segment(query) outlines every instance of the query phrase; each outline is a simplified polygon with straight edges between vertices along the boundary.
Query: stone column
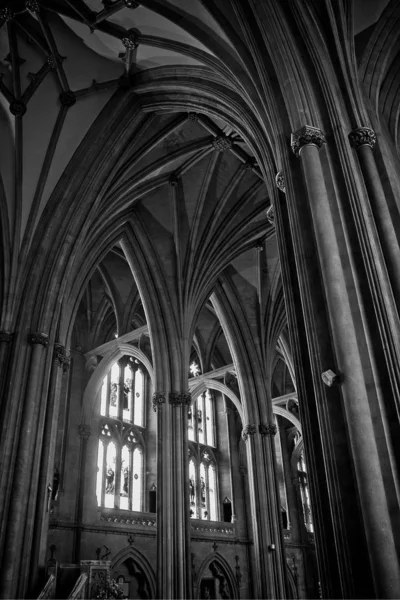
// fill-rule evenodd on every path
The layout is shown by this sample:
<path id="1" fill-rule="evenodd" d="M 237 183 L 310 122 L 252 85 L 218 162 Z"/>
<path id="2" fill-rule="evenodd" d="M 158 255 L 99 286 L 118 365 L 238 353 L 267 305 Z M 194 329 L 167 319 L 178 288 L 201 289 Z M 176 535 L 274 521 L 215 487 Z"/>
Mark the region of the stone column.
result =
<path id="1" fill-rule="evenodd" d="M 41 581 L 45 573 L 46 567 L 47 540 L 51 507 L 51 501 L 49 494 L 54 494 L 53 480 L 54 470 L 54 460 L 56 443 L 62 376 L 69 369 L 69 362 L 64 345 L 55 343 L 53 353 L 53 361 L 51 370 L 44 429 L 42 453 L 41 457 L 37 500 L 32 549 L 30 564 L 30 590 L 35 593 L 37 583 Z"/>
<path id="2" fill-rule="evenodd" d="M 361 307 L 355 291 L 358 285 L 357 274 L 344 247 L 342 224 L 335 218 L 334 201 L 327 191 L 319 150 L 325 141 L 321 131 L 313 127 L 306 126 L 292 135 L 292 149 L 301 162 L 312 229 L 315 242 L 322 286 L 319 307 L 320 314 L 326 311 L 328 329 L 319 333 L 325 337 L 325 356 L 319 356 L 320 376 L 328 388 L 336 389 L 335 394 L 330 393 L 320 407 L 320 421 L 323 426 L 323 439 L 328 481 L 332 493 L 340 496 L 339 503 L 331 501 L 331 509 L 334 513 L 335 538 L 338 545 L 346 534 L 348 547 L 343 549 L 341 565 L 349 586 L 365 584 L 365 578 L 360 569 L 360 559 L 357 555 L 358 567 L 354 558 L 361 548 L 360 540 L 365 539 L 369 565 L 374 580 L 375 592 L 378 597 L 389 598 L 400 596 L 400 573 L 385 486 L 386 480 L 377 443 L 374 414 L 379 408 L 377 381 L 371 386 L 373 372 L 365 343 L 360 339 Z M 345 484 L 352 486 L 360 501 L 361 513 L 352 505 L 350 489 Z M 307 324 L 315 335 L 319 314 L 307 315 L 315 322 Z M 344 526 L 344 522 L 352 511 L 356 521 Z M 344 454 L 351 456 L 349 463 L 342 472 Z M 314 286 L 308 289 L 308 294 L 314 296 L 318 285 L 316 281 Z M 331 408 L 333 402 L 338 402 L 336 415 Z M 343 373 L 343 382 L 340 388 L 341 379 L 336 372 Z M 348 550 L 354 544 L 354 554 Z M 331 364 L 324 362 L 330 356 Z M 359 570 L 356 578 L 354 570 Z M 351 463 L 353 472 L 349 468 Z"/>
<path id="3" fill-rule="evenodd" d="M 30 502 L 35 502 L 37 497 L 31 498 L 30 493 L 32 478 L 33 462 L 35 455 L 34 448 L 42 440 L 36 440 L 37 428 L 41 402 L 42 380 L 46 351 L 49 342 L 47 334 L 39 333 L 33 333 L 28 336 L 28 341 L 32 346 L 28 375 L 27 379 L 19 441 L 12 485 L 11 501 L 8 516 L 5 544 L 6 549 L 3 560 L 2 575 L 0 582 L 0 598 L 11 598 L 24 597 L 27 581 L 20 578 L 22 562 L 30 556 L 31 548 L 22 543 L 25 538 L 25 531 L 33 529 L 33 522 L 28 522 L 28 515 Z"/>
<path id="4" fill-rule="evenodd" d="M 371 128 L 365 127 L 361 127 L 352 131 L 349 135 L 349 139 L 350 143 L 356 150 L 373 214 L 383 252 L 391 283 L 395 295 L 397 307 L 400 307 L 400 255 L 399 234 L 394 227 L 393 221 L 377 167 L 373 154 L 373 150 L 376 144 L 376 137 L 375 133 Z"/>
<path id="5" fill-rule="evenodd" d="M 13 339 L 13 334 L 8 331 L 0 331 L 0 371 L 1 375 L 0 382 L 0 417 L 2 413 L 1 411 L 3 394 L 3 388 L 5 384 L 7 377 L 7 370 L 9 354 Z"/>
<path id="6" fill-rule="evenodd" d="M 80 424 L 78 428 L 78 433 L 80 437 L 79 471 L 76 507 L 76 526 L 74 544 L 74 561 L 76 564 L 80 562 L 81 558 L 82 519 L 83 513 L 83 505 L 85 490 L 85 481 L 87 457 L 87 445 L 91 432 L 91 427 L 87 424 Z"/>
<path id="7" fill-rule="evenodd" d="M 247 424 L 242 430 L 242 438 L 246 442 L 249 477 L 252 524 L 254 543 L 254 549 L 255 573 L 257 581 L 254 582 L 254 596 L 262 598 L 286 598 L 286 580 L 285 561 L 282 532 L 280 525 L 280 505 L 274 463 L 275 456 L 273 435 L 277 432 L 274 424 L 269 425 L 261 424 L 259 430 L 255 424 Z"/>
<path id="8" fill-rule="evenodd" d="M 188 446 L 187 432 L 188 418 L 187 414 L 191 401 L 190 392 L 181 392 L 156 392 L 153 396 L 153 406 L 157 413 L 158 420 L 157 439 L 157 455 L 158 459 L 157 470 L 157 595 L 166 599 L 179 598 L 188 598 L 191 594 L 191 584 L 189 499 Z"/>

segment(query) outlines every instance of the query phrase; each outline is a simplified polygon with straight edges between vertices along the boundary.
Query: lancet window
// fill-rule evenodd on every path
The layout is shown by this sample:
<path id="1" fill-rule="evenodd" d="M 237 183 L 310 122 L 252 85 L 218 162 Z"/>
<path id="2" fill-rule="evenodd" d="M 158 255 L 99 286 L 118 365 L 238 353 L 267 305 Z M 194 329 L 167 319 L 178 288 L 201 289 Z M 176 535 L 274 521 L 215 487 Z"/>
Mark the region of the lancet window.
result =
<path id="1" fill-rule="evenodd" d="M 100 421 L 96 486 L 97 502 L 99 506 L 137 511 L 143 511 L 144 467 L 145 446 L 143 437 L 144 429 L 144 410 L 145 376 L 140 363 L 131 357 L 124 357 L 113 365 L 110 371 L 103 380 L 101 392 Z"/>
<path id="2" fill-rule="evenodd" d="M 211 450 L 207 449 L 200 450 L 192 445 L 189 449 L 189 487 L 190 517 L 196 519 L 210 520 L 213 521 L 219 520 L 218 509 L 218 496 L 217 465 L 214 455 Z"/>
<path id="3" fill-rule="evenodd" d="M 298 464 L 298 470 L 299 484 L 302 503 L 303 507 L 304 519 L 306 527 L 308 531 L 312 532 L 314 531 L 313 526 L 309 491 L 308 484 L 306 466 L 303 454 L 301 455 Z"/>
<path id="4" fill-rule="evenodd" d="M 189 411 L 188 418 L 188 436 L 189 440 L 213 447 L 215 447 L 215 441 L 213 400 L 210 391 L 207 390 L 197 397 Z"/>

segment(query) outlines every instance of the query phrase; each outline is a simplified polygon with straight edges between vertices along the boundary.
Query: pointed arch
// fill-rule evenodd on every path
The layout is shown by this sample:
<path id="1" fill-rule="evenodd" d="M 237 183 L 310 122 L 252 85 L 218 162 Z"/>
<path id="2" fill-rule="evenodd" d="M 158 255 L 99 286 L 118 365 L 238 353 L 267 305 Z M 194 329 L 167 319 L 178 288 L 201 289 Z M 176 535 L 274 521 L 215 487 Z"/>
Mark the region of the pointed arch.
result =
<path id="1" fill-rule="evenodd" d="M 243 423 L 243 408 L 241 403 L 239 399 L 233 391 L 229 387 L 222 383 L 216 380 L 209 378 L 211 379 L 204 379 L 195 386 L 196 381 L 189 381 L 189 387 L 193 399 L 197 397 L 208 389 L 213 389 L 220 392 L 229 397 L 237 409 L 241 418 Z"/>
<path id="2" fill-rule="evenodd" d="M 124 562 L 130 558 L 139 565 L 140 568 L 146 577 L 150 588 L 152 598 L 156 598 L 156 581 L 154 572 L 149 562 L 144 555 L 135 548 L 131 546 L 124 548 L 117 553 L 111 562 L 111 570 L 114 571 L 118 569 Z"/>
<path id="3" fill-rule="evenodd" d="M 218 552 L 212 552 L 205 558 L 200 567 L 198 573 L 198 588 L 197 597 L 200 598 L 201 588 L 201 579 L 207 574 L 207 570 L 214 561 L 221 568 L 228 581 L 230 586 L 233 593 L 234 599 L 239 598 L 239 592 L 238 588 L 232 569 L 226 559 Z"/>

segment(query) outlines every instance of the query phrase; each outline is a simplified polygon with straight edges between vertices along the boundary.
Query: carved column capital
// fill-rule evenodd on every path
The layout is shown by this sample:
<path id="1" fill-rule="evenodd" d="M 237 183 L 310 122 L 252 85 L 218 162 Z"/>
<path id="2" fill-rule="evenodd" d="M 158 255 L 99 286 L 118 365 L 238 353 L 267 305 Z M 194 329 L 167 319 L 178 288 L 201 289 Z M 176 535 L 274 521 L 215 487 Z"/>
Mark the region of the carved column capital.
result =
<path id="1" fill-rule="evenodd" d="M 275 225 L 274 209 L 272 203 L 271 206 L 267 209 L 266 214 L 268 222 L 272 225 Z"/>
<path id="2" fill-rule="evenodd" d="M 275 424 L 268 424 L 260 423 L 259 426 L 259 431 L 261 435 L 265 436 L 269 435 L 270 436 L 275 436 L 277 432 L 277 428 Z"/>
<path id="3" fill-rule="evenodd" d="M 294 132 L 291 136 L 291 147 L 295 155 L 299 157 L 302 148 L 307 145 L 313 145 L 319 148 L 326 142 L 325 137 L 322 131 L 318 128 L 307 125 Z"/>
<path id="4" fill-rule="evenodd" d="M 70 364 L 70 358 L 67 354 L 65 347 L 61 344 L 57 343 L 55 343 L 53 353 L 53 358 L 57 363 L 58 361 L 58 366 L 62 368 L 65 373 L 69 368 Z"/>
<path id="5" fill-rule="evenodd" d="M 169 402 L 171 405 L 176 407 L 181 406 L 190 406 L 191 404 L 191 396 L 190 392 L 183 391 L 181 392 L 170 392 L 169 397 Z"/>
<path id="6" fill-rule="evenodd" d="M 38 344 L 43 345 L 46 349 L 48 346 L 49 342 L 48 335 L 43 333 L 36 332 L 28 335 L 28 343 L 33 344 L 31 345 Z"/>
<path id="7" fill-rule="evenodd" d="M 0 331 L 0 343 L 11 343 L 13 339 L 13 333 L 8 331 Z"/>
<path id="8" fill-rule="evenodd" d="M 154 392 L 153 395 L 152 400 L 153 410 L 156 412 L 162 408 L 162 405 L 166 403 L 166 393 L 164 392 Z"/>
<path id="9" fill-rule="evenodd" d="M 232 148 L 233 144 L 232 140 L 225 135 L 221 135 L 216 137 L 215 137 L 212 143 L 213 146 L 217 151 L 222 152 L 231 148 Z"/>
<path id="10" fill-rule="evenodd" d="M 356 129 L 355 129 L 349 133 L 349 139 L 351 146 L 357 150 L 360 146 L 367 145 L 374 149 L 377 140 L 376 135 L 373 129 L 366 127 L 361 127 Z"/>
<path id="11" fill-rule="evenodd" d="M 284 175 L 282 171 L 279 171 L 276 175 L 275 182 L 276 180 L 276 185 L 280 191 L 284 192 L 284 194 L 286 190 L 285 187 L 285 180 Z"/>
<path id="12" fill-rule="evenodd" d="M 257 428 L 255 424 L 248 424 L 243 428 L 242 433 L 242 438 L 246 443 L 250 435 L 254 435 L 257 431 Z"/>
<path id="13" fill-rule="evenodd" d="M 78 427 L 78 432 L 80 436 L 83 440 L 88 440 L 91 434 L 91 429 L 90 425 L 86 424 L 80 424 Z"/>

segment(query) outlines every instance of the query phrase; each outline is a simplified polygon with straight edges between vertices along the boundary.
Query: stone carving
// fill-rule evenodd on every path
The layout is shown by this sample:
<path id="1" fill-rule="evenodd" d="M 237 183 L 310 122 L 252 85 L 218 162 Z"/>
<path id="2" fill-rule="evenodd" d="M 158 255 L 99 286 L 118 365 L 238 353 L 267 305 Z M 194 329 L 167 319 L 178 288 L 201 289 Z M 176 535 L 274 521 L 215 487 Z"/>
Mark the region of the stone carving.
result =
<path id="1" fill-rule="evenodd" d="M 62 368 L 64 372 L 67 371 L 70 365 L 70 358 L 67 356 L 65 347 L 61 344 L 57 343 L 54 344 L 53 356 L 54 360 L 58 362 L 58 366 Z"/>
<path id="2" fill-rule="evenodd" d="M 133 30 L 129 30 L 128 32 L 127 30 L 127 35 L 122 38 L 121 39 L 122 44 L 129 50 L 134 50 L 137 48 L 138 44 L 138 40 L 136 35 L 134 31 Z"/>
<path id="3" fill-rule="evenodd" d="M 28 343 L 32 344 L 38 344 L 42 345 L 46 348 L 47 348 L 49 343 L 48 336 L 47 334 L 41 333 L 32 333 L 28 335 Z"/>
<path id="4" fill-rule="evenodd" d="M 164 392 L 155 392 L 153 395 L 152 401 L 153 409 L 155 412 L 163 407 L 161 406 L 166 403 L 166 393 Z"/>
<path id="5" fill-rule="evenodd" d="M 275 436 L 277 432 L 277 428 L 275 424 L 266 424 L 260 423 L 259 427 L 259 431 L 261 435 L 265 436 L 268 435 Z"/>
<path id="6" fill-rule="evenodd" d="M 274 214 L 274 209 L 272 203 L 271 206 L 267 209 L 266 214 L 268 222 L 272 225 L 276 224 L 275 223 Z"/>
<path id="7" fill-rule="evenodd" d="M 13 333 L 6 331 L 1 331 L 0 334 L 0 343 L 11 343 L 13 339 Z"/>
<path id="8" fill-rule="evenodd" d="M 10 112 L 16 117 L 22 117 L 25 113 L 27 109 L 26 104 L 21 101 L 14 100 L 16 101 L 11 102 L 9 106 Z"/>
<path id="9" fill-rule="evenodd" d="M 362 127 L 351 131 L 348 137 L 349 137 L 350 145 L 356 149 L 363 145 L 367 145 L 374 149 L 377 140 L 375 132 L 370 128 L 366 127 Z"/>
<path id="10" fill-rule="evenodd" d="M 326 141 L 323 132 L 318 128 L 307 125 L 291 134 L 291 147 L 295 155 L 299 157 L 302 148 L 306 145 L 314 145 L 320 148 Z"/>
<path id="11" fill-rule="evenodd" d="M 264 249 L 265 238 L 262 238 L 258 240 L 255 245 L 255 249 L 259 252 L 262 252 Z"/>
<path id="12" fill-rule="evenodd" d="M 91 434 L 91 429 L 90 425 L 84 424 L 80 424 L 78 427 L 78 432 L 81 437 L 85 440 L 88 440 Z"/>
<path id="13" fill-rule="evenodd" d="M 254 435 L 257 431 L 256 425 L 254 424 L 248 424 L 243 428 L 242 433 L 242 438 L 246 443 L 250 435 Z"/>
<path id="14" fill-rule="evenodd" d="M 8 8 L 4 8 L 0 10 L 0 19 L 5 20 L 3 21 L 8 22 L 14 17 L 14 13 Z"/>
<path id="15" fill-rule="evenodd" d="M 189 112 L 188 115 L 188 119 L 194 122 L 197 122 L 199 118 L 197 113 L 193 112 Z"/>
<path id="16" fill-rule="evenodd" d="M 284 175 L 282 171 L 279 171 L 276 175 L 275 182 L 276 180 L 276 184 L 279 190 L 285 193 L 286 189 L 285 188 L 285 182 Z"/>
<path id="17" fill-rule="evenodd" d="M 129 517 L 122 514 L 121 515 L 113 514 L 101 514 L 100 520 L 104 522 L 138 525 L 149 527 L 156 527 L 156 520 L 157 519 L 145 516 Z"/>
<path id="18" fill-rule="evenodd" d="M 60 93 L 59 98 L 61 104 L 66 107 L 72 107 L 76 102 L 76 97 L 74 93 L 70 90 L 69 91 L 65 91 Z"/>
<path id="19" fill-rule="evenodd" d="M 247 161 L 243 164 L 243 166 L 245 170 L 252 170 L 255 166 L 256 162 L 254 158 L 253 157 L 249 157 Z"/>
<path id="20" fill-rule="evenodd" d="M 232 148 L 233 144 L 232 140 L 226 136 L 225 135 L 216 136 L 212 143 L 213 146 L 217 151 L 222 152 L 231 148 Z"/>
<path id="21" fill-rule="evenodd" d="M 58 63 L 57 57 L 53 54 L 49 54 L 47 58 L 47 62 L 50 68 L 50 69 L 55 70 L 57 69 Z"/>
<path id="22" fill-rule="evenodd" d="M 169 396 L 169 401 L 172 406 L 190 406 L 191 404 L 191 396 L 190 392 L 171 392 Z"/>
<path id="23" fill-rule="evenodd" d="M 38 0 L 27 0 L 25 4 L 25 7 L 29 12 L 36 13 L 39 11 L 39 5 L 37 1 Z"/>
<path id="24" fill-rule="evenodd" d="M 177 174 L 172 173 L 169 178 L 169 185 L 172 187 L 176 187 L 178 183 L 178 179 L 176 175 Z"/>
<path id="25" fill-rule="evenodd" d="M 204 525 L 202 524 L 206 521 L 201 521 L 200 524 L 191 524 L 191 530 L 199 532 L 215 533 L 219 535 L 234 535 L 235 531 L 232 525 L 230 529 L 227 523 L 225 527 L 219 527 Z"/>

